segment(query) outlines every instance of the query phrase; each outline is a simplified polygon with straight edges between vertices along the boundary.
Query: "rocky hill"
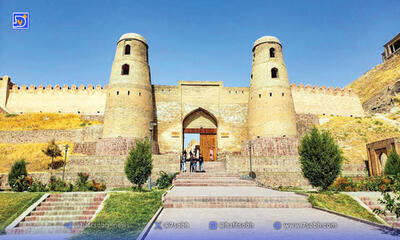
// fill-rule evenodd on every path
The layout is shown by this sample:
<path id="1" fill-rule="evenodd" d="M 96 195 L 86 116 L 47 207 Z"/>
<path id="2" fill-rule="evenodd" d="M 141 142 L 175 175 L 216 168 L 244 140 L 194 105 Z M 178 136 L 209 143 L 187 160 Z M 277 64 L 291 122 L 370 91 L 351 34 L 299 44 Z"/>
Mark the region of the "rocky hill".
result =
<path id="1" fill-rule="evenodd" d="M 379 105 L 379 102 L 375 103 L 377 101 L 369 102 L 366 107 L 364 104 L 369 100 L 379 94 L 384 95 L 392 89 L 394 85 L 400 78 L 400 54 L 391 58 L 385 62 L 378 65 L 371 69 L 349 85 L 346 87 L 350 88 L 359 96 L 365 110 L 370 111 L 375 105 Z M 389 97 L 390 102 L 391 97 Z"/>

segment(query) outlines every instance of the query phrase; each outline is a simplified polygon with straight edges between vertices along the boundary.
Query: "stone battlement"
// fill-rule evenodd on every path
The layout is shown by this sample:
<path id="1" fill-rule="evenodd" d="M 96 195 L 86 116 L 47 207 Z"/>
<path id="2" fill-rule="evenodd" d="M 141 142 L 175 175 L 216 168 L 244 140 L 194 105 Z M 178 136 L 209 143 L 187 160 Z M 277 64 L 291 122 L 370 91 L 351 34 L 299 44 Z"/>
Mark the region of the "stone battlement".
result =
<path id="1" fill-rule="evenodd" d="M 305 86 L 302 84 L 297 85 L 294 83 L 292 83 L 291 86 L 291 90 L 294 91 L 307 91 L 311 93 L 329 94 L 336 95 L 340 95 L 342 96 L 347 95 L 352 96 L 356 96 L 356 95 L 351 89 L 343 88 L 338 87 L 334 88 L 331 86 L 328 87 L 324 86 L 320 86 L 314 85 L 316 86 L 310 86 L 312 85 L 308 84 Z"/>
<path id="2" fill-rule="evenodd" d="M 25 85 L 19 86 L 15 84 L 11 84 L 10 88 L 10 92 L 17 93 L 22 92 L 20 93 L 29 92 L 31 93 L 36 92 L 40 93 L 45 92 L 61 92 L 61 91 L 65 92 L 65 91 L 78 93 L 79 91 L 86 93 L 90 91 L 102 92 L 108 89 L 108 85 L 105 85 L 104 87 L 100 85 L 94 86 L 90 84 L 86 86 L 84 85 L 80 85 L 79 87 L 75 85 L 67 86 L 69 85 L 63 85 L 62 87 L 58 84 L 54 86 L 50 85 L 45 86 L 43 85 L 36 86 L 34 85 L 30 85 L 29 87 Z"/>

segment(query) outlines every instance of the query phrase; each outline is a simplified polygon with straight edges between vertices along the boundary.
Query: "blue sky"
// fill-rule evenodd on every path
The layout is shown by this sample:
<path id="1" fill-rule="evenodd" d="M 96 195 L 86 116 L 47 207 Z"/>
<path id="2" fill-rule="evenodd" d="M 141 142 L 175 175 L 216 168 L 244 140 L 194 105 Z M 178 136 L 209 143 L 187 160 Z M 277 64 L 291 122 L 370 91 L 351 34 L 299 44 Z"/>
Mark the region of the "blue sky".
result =
<path id="1" fill-rule="evenodd" d="M 382 45 L 399 33 L 400 11 L 399 1 L 352 0 L 318 1 L 305 0 L 279 1 L 173 1 L 84 1 L 0 0 L 0 75 L 8 74 L 17 85 L 77 84 L 108 84 L 116 43 L 121 34 L 128 32 L 140 33 L 147 39 L 149 46 L 149 58 L 153 84 L 163 84 L 176 85 L 179 80 L 223 81 L 225 86 L 248 86 L 251 68 L 251 49 L 255 40 L 264 35 L 273 35 L 278 37 L 282 43 L 290 82 L 318 85 L 337 86 L 344 87 L 372 67 L 381 62 Z M 12 30 L 12 11 L 30 11 L 31 29 L 23 31 Z"/>

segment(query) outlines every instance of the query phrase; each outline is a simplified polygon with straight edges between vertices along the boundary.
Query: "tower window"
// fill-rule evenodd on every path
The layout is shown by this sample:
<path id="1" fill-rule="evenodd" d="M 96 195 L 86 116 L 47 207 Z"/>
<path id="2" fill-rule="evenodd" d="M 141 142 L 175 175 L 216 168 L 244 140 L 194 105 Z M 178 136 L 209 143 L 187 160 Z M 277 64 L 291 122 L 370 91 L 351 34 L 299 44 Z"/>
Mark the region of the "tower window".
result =
<path id="1" fill-rule="evenodd" d="M 259 94 L 259 98 L 261 99 L 261 94 Z"/>
<path id="2" fill-rule="evenodd" d="M 251 74 L 251 79 L 253 79 L 253 74 Z"/>
<path id="3" fill-rule="evenodd" d="M 278 69 L 276 68 L 272 68 L 271 71 L 271 78 L 278 78 Z"/>
<path id="4" fill-rule="evenodd" d="M 125 55 L 130 55 L 131 46 L 129 44 L 125 46 Z"/>
<path id="5" fill-rule="evenodd" d="M 128 91 L 127 94 L 130 95 L 130 91 Z"/>
<path id="6" fill-rule="evenodd" d="M 284 92 L 282 92 L 282 96 L 284 96 Z"/>
<path id="7" fill-rule="evenodd" d="M 273 58 L 275 57 L 275 48 L 271 48 L 269 49 L 270 55 L 270 57 Z"/>
<path id="8" fill-rule="evenodd" d="M 270 92 L 270 97 L 272 97 L 272 92 Z"/>
<path id="9" fill-rule="evenodd" d="M 138 95 L 141 96 L 141 92 L 139 92 Z"/>
<path id="10" fill-rule="evenodd" d="M 117 91 L 116 94 L 119 95 L 119 91 Z"/>
<path id="11" fill-rule="evenodd" d="M 129 75 L 129 65 L 128 64 L 124 64 L 122 67 L 121 71 L 121 75 Z"/>

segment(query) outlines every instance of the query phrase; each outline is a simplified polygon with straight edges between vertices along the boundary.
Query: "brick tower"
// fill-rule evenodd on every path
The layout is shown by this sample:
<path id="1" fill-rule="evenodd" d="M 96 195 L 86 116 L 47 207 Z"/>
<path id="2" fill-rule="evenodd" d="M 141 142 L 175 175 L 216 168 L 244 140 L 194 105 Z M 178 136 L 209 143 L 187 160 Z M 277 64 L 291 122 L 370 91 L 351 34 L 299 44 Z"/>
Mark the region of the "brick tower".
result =
<path id="1" fill-rule="evenodd" d="M 104 120 L 103 138 L 111 138 L 120 136 L 130 138 L 143 138 L 150 136 L 149 125 L 153 120 L 153 112 L 152 89 L 150 77 L 150 71 L 148 61 L 148 46 L 144 37 L 138 34 L 132 33 L 128 33 L 121 36 L 118 42 L 115 56 L 111 72 L 109 88 L 107 93 Z"/>
<path id="2" fill-rule="evenodd" d="M 284 136 L 291 137 L 296 137 L 297 133 L 296 126 L 296 118 L 293 100 L 289 83 L 286 67 L 284 63 L 281 43 L 276 37 L 270 36 L 265 36 L 260 38 L 255 42 L 252 50 L 253 54 L 252 72 L 251 77 L 248 110 L 248 131 L 250 139 L 266 137 L 280 137 Z"/>

